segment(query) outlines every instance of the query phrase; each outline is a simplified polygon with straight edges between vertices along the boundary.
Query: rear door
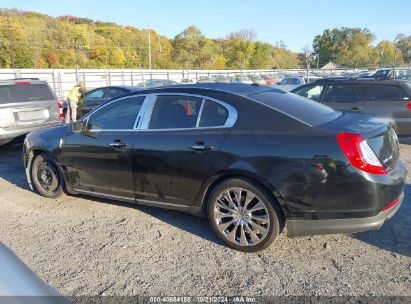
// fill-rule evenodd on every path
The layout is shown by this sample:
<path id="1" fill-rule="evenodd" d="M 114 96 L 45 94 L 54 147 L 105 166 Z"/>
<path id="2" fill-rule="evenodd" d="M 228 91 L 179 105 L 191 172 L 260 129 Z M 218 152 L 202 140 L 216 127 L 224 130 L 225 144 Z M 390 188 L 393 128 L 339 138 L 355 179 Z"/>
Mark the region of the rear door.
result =
<path id="1" fill-rule="evenodd" d="M 330 84 L 327 88 L 323 96 L 322 102 L 328 106 L 334 109 L 339 111 L 346 112 L 361 113 L 362 108 L 362 104 L 358 99 L 356 92 L 353 85 L 349 84 Z"/>
<path id="2" fill-rule="evenodd" d="M 0 84 L 0 127 L 5 128 L 21 128 L 55 122 L 55 123 L 59 122 L 59 112 L 56 99 L 50 88 L 46 83 L 38 81 L 29 81 L 23 80 L 4 84 Z"/>
<path id="3" fill-rule="evenodd" d="M 359 98 L 363 102 L 362 113 L 369 114 L 369 115 L 385 117 L 394 119 L 397 125 L 399 134 L 404 135 L 411 135 L 411 110 L 406 106 L 410 100 L 410 97 L 407 93 L 401 86 L 397 85 L 373 84 L 368 84 L 364 85 L 360 84 L 355 87 Z"/>

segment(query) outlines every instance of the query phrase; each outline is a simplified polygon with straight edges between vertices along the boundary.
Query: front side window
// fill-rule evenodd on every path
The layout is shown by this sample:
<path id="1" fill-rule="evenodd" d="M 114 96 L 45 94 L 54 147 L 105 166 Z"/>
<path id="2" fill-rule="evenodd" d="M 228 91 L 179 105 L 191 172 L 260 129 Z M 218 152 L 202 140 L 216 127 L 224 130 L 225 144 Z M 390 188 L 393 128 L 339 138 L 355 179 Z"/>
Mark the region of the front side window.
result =
<path id="1" fill-rule="evenodd" d="M 294 91 L 293 92 L 298 95 L 308 98 L 315 101 L 320 101 L 322 91 L 324 87 L 325 86 L 320 85 L 316 85 L 314 86 L 309 86 L 303 87 Z"/>
<path id="2" fill-rule="evenodd" d="M 203 99 L 189 96 L 178 96 L 174 95 L 172 96 L 160 95 L 162 96 L 157 96 L 155 104 L 153 109 L 149 126 L 149 129 L 165 129 L 188 128 L 195 128 L 201 105 Z"/>
<path id="3" fill-rule="evenodd" d="M 87 126 L 87 130 L 129 130 L 133 129 L 138 114 L 144 101 L 144 97 L 133 97 L 127 99 L 118 101 L 100 109 L 100 110 L 91 115 L 88 121 Z"/>
<path id="4" fill-rule="evenodd" d="M 225 123 L 228 117 L 228 112 L 226 108 L 218 103 L 207 100 L 205 100 L 199 123 L 199 127 L 209 127 L 224 126 Z"/>
<path id="5" fill-rule="evenodd" d="M 323 100 L 326 103 L 336 102 L 341 103 L 353 103 L 357 102 L 357 96 L 353 86 L 351 85 L 330 85 L 327 90 Z"/>

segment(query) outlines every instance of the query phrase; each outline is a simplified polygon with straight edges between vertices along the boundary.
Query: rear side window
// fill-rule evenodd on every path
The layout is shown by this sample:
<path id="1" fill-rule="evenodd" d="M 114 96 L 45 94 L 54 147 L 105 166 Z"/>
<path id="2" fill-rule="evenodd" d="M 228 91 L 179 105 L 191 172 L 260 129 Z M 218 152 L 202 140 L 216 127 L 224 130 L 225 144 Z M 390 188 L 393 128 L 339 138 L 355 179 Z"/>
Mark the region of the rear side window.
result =
<path id="1" fill-rule="evenodd" d="M 406 94 L 402 88 L 398 86 L 388 85 L 357 85 L 356 90 L 360 101 L 400 101 L 409 100 L 409 96 Z"/>
<path id="2" fill-rule="evenodd" d="M 188 96 L 164 96 L 162 95 L 157 97 L 149 125 L 149 129 L 165 129 L 188 128 L 195 128 L 196 126 L 198 116 L 202 101 L 202 99 L 200 98 Z"/>
<path id="3" fill-rule="evenodd" d="M 357 96 L 353 86 L 351 85 L 330 85 L 327 90 L 326 92 L 323 100 L 325 103 L 330 102 L 349 103 L 353 103 L 357 102 Z"/>
<path id="4" fill-rule="evenodd" d="M 280 90 L 271 90 L 249 95 L 248 97 L 266 105 L 276 110 L 294 118 L 307 124 L 313 126 L 319 125 L 334 120 L 342 114 L 329 107 L 317 102 L 304 98 L 292 93 L 288 93 Z"/>
<path id="5" fill-rule="evenodd" d="M 207 127 L 224 126 L 225 123 L 228 117 L 228 112 L 226 108 L 219 104 L 218 103 L 207 100 L 206 100 L 204 104 L 199 124 L 199 127 Z"/>
<path id="6" fill-rule="evenodd" d="M 324 87 L 325 86 L 319 85 L 315 85 L 311 86 L 308 86 L 300 88 L 292 92 L 294 93 L 301 96 L 317 101 L 320 101 L 322 91 Z"/>
<path id="7" fill-rule="evenodd" d="M 19 84 L 15 85 L 0 85 L 0 104 L 3 104 L 17 102 L 44 101 L 49 101 L 55 99 L 48 85 L 44 84 Z"/>

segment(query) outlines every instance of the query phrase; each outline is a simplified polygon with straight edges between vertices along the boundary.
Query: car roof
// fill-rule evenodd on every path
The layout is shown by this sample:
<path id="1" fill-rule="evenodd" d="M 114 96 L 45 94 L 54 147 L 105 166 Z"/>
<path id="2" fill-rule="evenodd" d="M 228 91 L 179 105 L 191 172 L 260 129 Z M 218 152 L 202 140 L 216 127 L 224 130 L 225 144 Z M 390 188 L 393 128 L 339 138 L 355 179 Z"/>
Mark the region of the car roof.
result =
<path id="1" fill-rule="evenodd" d="M 320 79 L 310 83 L 308 84 L 315 84 L 322 83 L 333 84 L 331 83 L 340 84 L 376 84 L 395 85 L 399 85 L 407 83 L 407 81 L 405 80 L 390 80 L 384 79 L 362 78 L 358 79 L 340 78 L 323 78 L 325 79 Z"/>
<path id="2" fill-rule="evenodd" d="M 13 79 L 10 79 L 0 80 L 0 85 L 14 85 L 17 83 L 21 83 L 26 82 L 32 84 L 43 84 L 47 83 L 47 81 L 38 79 L 39 78 L 17 78 Z"/>
<path id="3" fill-rule="evenodd" d="M 190 93 L 194 93 L 201 90 L 221 91 L 238 95 L 247 96 L 258 93 L 266 91 L 277 91 L 282 94 L 283 90 L 267 86 L 255 84 L 231 83 L 198 83 L 196 84 L 189 84 L 166 86 L 154 88 L 143 89 L 138 93 L 149 93 L 174 92 L 172 91 L 183 93 L 183 92 Z"/>
<path id="4" fill-rule="evenodd" d="M 111 86 L 106 86 L 94 88 L 90 89 L 88 92 L 100 89 L 113 88 L 118 88 L 127 90 L 131 92 L 141 90 L 141 87 L 136 86 L 122 85 L 109 85 Z"/>

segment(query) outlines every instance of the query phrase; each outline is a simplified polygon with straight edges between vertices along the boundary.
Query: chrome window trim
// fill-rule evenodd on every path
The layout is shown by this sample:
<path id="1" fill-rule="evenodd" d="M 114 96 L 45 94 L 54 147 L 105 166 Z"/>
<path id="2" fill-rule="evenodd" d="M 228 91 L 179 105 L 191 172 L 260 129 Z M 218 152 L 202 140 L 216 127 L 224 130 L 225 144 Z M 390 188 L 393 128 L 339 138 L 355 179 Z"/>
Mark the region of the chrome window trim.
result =
<path id="1" fill-rule="evenodd" d="M 206 102 L 204 98 L 201 103 L 197 119 L 196 124 L 196 126 L 194 127 L 198 128 L 199 126 L 200 121 L 201 117 L 205 102 Z"/>
<path id="2" fill-rule="evenodd" d="M 148 105 L 148 110 L 144 114 L 143 122 L 138 130 L 148 132 L 171 131 L 198 130 L 213 129 L 232 128 L 237 120 L 238 114 L 237 110 L 232 106 L 224 102 L 211 97 L 196 94 L 184 93 L 176 93 L 171 92 L 167 93 L 158 93 L 150 94 Z M 157 96 L 181 96 L 194 97 L 202 99 L 202 107 L 207 100 L 219 104 L 225 108 L 228 112 L 228 116 L 226 120 L 224 125 L 219 126 L 205 127 L 198 127 L 200 115 L 202 112 L 202 108 L 200 108 L 201 112 L 199 110 L 199 116 L 197 119 L 196 126 L 189 128 L 179 128 L 157 129 L 149 129 L 149 125 Z"/>
<path id="3" fill-rule="evenodd" d="M 114 103 L 124 100 L 132 98 L 144 97 L 143 103 L 138 114 L 137 115 L 135 121 L 133 125 L 133 128 L 129 129 L 113 129 L 91 130 L 87 130 L 87 131 L 92 133 L 101 132 L 123 132 L 130 131 L 130 132 L 135 130 L 138 129 L 139 125 L 141 125 L 141 118 L 145 111 L 146 111 L 147 105 L 147 100 L 148 94 L 139 94 L 137 95 L 127 96 L 119 98 L 120 99 L 115 99 L 105 104 L 98 108 L 91 111 L 82 118 L 83 121 L 85 121 L 85 126 L 87 126 L 90 118 L 93 115 L 108 106 Z"/>

